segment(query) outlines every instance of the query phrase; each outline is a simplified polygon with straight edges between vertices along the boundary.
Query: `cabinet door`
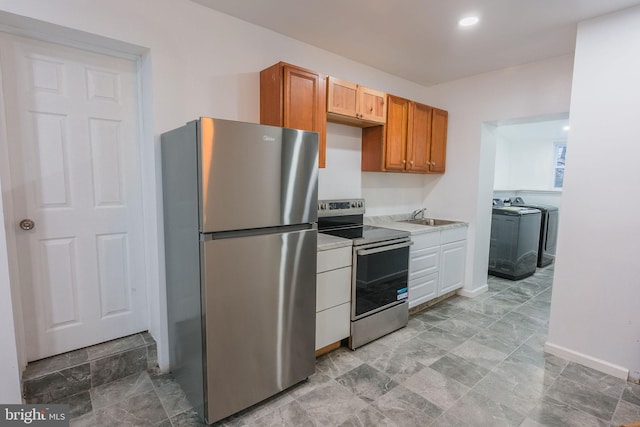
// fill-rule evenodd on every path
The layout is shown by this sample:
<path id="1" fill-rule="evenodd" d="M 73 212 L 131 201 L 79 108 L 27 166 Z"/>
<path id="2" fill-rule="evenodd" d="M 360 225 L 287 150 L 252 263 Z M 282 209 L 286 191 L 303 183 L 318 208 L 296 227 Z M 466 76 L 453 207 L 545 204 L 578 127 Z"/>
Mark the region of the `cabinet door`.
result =
<path id="1" fill-rule="evenodd" d="M 406 160 L 407 127 L 408 119 L 409 102 L 405 99 L 389 95 L 388 100 L 387 123 L 386 127 L 385 168 L 388 170 L 396 170 L 401 171 L 405 170 Z"/>
<path id="2" fill-rule="evenodd" d="M 407 149 L 408 171 L 428 173 L 430 169 L 430 157 L 432 130 L 432 107 L 423 104 L 412 102 L 410 108 Z"/>
<path id="3" fill-rule="evenodd" d="M 462 287 L 464 280 L 466 252 L 466 241 L 459 241 L 441 245 L 440 257 L 439 286 L 438 296 Z"/>
<path id="4" fill-rule="evenodd" d="M 358 86 L 357 97 L 357 111 L 359 114 L 359 118 L 368 121 L 384 124 L 386 120 L 386 93 L 361 86 Z"/>
<path id="5" fill-rule="evenodd" d="M 430 172 L 435 173 L 445 173 L 446 153 L 447 129 L 448 125 L 448 112 L 444 110 L 433 108 L 433 114 L 431 136 L 430 163 Z"/>
<path id="6" fill-rule="evenodd" d="M 316 73 L 285 64 L 283 70 L 284 74 L 283 97 L 284 104 L 283 125 L 285 127 L 314 131 L 319 133 L 319 167 L 325 167 L 326 142 L 325 138 L 326 130 L 326 78 Z"/>
<path id="7" fill-rule="evenodd" d="M 438 281 L 439 272 L 435 272 L 415 280 L 410 280 L 408 286 L 408 299 L 409 309 L 429 301 L 437 297 Z"/>
<path id="8" fill-rule="evenodd" d="M 315 349 L 318 350 L 326 346 L 346 338 L 350 336 L 350 325 L 351 303 L 347 303 L 316 313 L 316 324 Z"/>
<path id="9" fill-rule="evenodd" d="M 357 96 L 358 86 L 357 84 L 342 80 L 330 76 L 328 79 L 328 89 L 327 112 L 332 113 L 339 114 L 351 117 L 357 117 Z"/>

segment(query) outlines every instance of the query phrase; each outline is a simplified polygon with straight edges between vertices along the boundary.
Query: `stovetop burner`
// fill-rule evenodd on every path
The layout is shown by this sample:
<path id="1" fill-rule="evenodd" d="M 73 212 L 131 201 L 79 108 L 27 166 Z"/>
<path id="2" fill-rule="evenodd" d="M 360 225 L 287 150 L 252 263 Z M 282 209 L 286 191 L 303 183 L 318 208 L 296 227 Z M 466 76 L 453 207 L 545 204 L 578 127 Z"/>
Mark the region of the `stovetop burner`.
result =
<path id="1" fill-rule="evenodd" d="M 360 226 L 334 229 L 323 229 L 319 227 L 319 232 L 349 239 L 353 241 L 354 246 L 358 246 L 366 244 L 398 239 L 408 237 L 410 233 L 402 231 L 367 225 Z"/>
<path id="2" fill-rule="evenodd" d="M 328 234 L 339 237 L 347 238 L 353 241 L 354 246 L 405 238 L 409 237 L 410 233 L 405 231 L 390 229 L 363 224 L 363 216 L 365 209 L 364 199 L 343 199 L 341 200 L 327 200 L 318 202 L 318 231 L 322 233 Z"/>

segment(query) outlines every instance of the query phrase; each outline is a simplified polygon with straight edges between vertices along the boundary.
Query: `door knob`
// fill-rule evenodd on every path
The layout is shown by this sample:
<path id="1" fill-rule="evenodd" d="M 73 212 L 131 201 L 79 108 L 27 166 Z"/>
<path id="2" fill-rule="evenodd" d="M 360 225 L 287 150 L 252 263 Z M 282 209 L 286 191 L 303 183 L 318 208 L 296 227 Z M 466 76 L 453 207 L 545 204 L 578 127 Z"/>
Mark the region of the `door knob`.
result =
<path id="1" fill-rule="evenodd" d="M 35 223 L 33 220 L 29 219 L 22 219 L 24 220 L 20 221 L 19 225 L 21 229 L 26 231 L 31 230 L 35 228 Z"/>

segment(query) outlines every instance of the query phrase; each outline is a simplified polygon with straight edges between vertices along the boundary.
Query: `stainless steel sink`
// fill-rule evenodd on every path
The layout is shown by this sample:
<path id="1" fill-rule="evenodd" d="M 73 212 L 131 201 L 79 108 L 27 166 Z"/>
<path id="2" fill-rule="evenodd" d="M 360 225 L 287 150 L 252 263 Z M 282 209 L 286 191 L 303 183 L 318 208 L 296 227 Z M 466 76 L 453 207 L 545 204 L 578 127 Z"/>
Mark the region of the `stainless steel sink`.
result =
<path id="1" fill-rule="evenodd" d="M 429 226 L 440 226 L 454 224 L 459 222 L 460 221 L 445 220 L 441 219 L 426 218 L 422 219 L 417 219 L 401 221 L 404 222 L 414 224 Z"/>

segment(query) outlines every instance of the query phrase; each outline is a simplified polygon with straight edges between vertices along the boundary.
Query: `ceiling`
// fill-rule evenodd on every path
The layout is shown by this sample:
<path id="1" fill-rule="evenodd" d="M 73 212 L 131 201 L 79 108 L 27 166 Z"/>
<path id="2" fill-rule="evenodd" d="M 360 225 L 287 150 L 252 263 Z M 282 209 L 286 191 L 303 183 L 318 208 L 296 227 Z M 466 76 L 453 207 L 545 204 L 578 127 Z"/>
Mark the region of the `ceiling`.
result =
<path id="1" fill-rule="evenodd" d="M 203 5 L 400 77 L 427 86 L 486 72 L 574 52 L 577 22 L 640 4 L 639 0 L 354 0 L 191 0 Z M 477 15 L 481 20 L 476 26 L 464 28 L 457 26 L 458 19 L 470 15 Z"/>

